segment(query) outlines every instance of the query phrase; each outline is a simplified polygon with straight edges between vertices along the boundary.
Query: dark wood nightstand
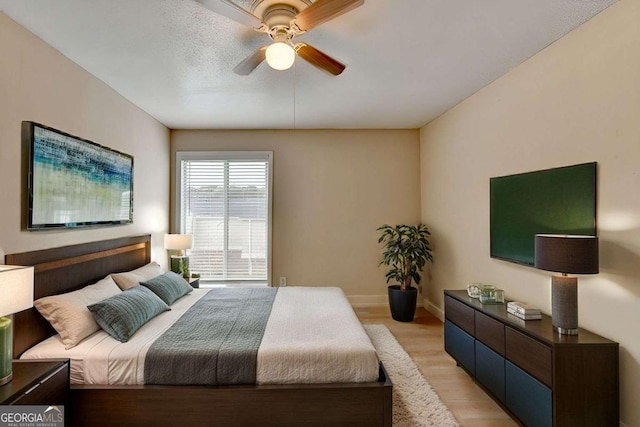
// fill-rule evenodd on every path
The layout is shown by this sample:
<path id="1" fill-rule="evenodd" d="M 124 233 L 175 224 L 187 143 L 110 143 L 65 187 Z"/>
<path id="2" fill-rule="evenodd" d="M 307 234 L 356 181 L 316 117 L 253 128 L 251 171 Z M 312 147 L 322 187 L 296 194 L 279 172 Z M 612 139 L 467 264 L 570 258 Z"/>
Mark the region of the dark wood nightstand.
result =
<path id="1" fill-rule="evenodd" d="M 44 359 L 40 360 L 13 360 L 13 380 L 0 387 L 0 405 L 66 405 L 68 401 L 70 368 L 69 359 Z"/>

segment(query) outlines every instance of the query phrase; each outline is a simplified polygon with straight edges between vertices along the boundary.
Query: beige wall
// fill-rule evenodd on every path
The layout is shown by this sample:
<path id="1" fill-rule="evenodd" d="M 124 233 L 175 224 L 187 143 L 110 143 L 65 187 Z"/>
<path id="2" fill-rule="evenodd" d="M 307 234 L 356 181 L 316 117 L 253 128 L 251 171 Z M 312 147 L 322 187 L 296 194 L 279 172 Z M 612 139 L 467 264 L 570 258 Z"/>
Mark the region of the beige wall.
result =
<path id="1" fill-rule="evenodd" d="M 534 303 L 550 314 L 550 273 L 489 258 L 489 177 L 592 161 L 598 161 L 598 221 L 601 256 L 600 275 L 579 277 L 579 307 L 580 325 L 620 343 L 621 419 L 627 426 L 640 426 L 640 408 L 637 404 L 640 391 L 640 243 L 640 87 L 640 1 L 622 0 L 425 127 L 421 129 L 422 220 L 434 229 L 435 260 L 427 299 L 441 310 L 443 289 L 464 287 L 469 282 L 491 283 L 505 289 L 507 297 Z"/>
<path id="2" fill-rule="evenodd" d="M 419 130 L 328 130 L 266 131 L 172 131 L 172 158 L 175 151 L 240 150 L 273 151 L 273 252 L 272 277 L 275 283 L 280 276 L 286 276 L 289 285 L 341 286 L 349 296 L 367 296 L 356 300 L 362 302 L 386 302 L 386 285 L 383 270 L 377 267 L 380 257 L 376 228 L 385 223 L 418 222 L 420 217 L 419 188 Z"/>
<path id="3" fill-rule="evenodd" d="M 151 233 L 153 246 L 152 258 L 166 263 L 166 253 L 163 248 L 163 234 L 168 230 L 169 190 L 169 130 L 100 81 L 0 12 L 0 180 L 1 184 L 0 223 L 0 260 L 6 254 L 138 234 Z M 29 232 L 21 230 L 21 140 L 21 124 L 23 120 L 34 121 L 107 146 L 134 156 L 134 225 L 67 231 Z"/>

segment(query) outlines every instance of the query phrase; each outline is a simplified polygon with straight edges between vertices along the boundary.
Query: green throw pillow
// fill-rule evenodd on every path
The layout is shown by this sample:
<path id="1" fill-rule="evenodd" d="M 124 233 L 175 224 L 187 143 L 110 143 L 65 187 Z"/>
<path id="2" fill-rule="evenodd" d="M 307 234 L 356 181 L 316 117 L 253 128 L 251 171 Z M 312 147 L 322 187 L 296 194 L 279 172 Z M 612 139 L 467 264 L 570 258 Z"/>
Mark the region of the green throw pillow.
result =
<path id="1" fill-rule="evenodd" d="M 172 305 L 175 301 L 194 290 L 183 277 L 173 272 L 168 272 L 152 279 L 141 282 L 141 285 L 148 288 L 168 305 Z"/>
<path id="2" fill-rule="evenodd" d="M 148 289 L 140 286 L 128 289 L 119 294 L 87 307 L 92 313 L 98 325 L 112 337 L 121 342 L 127 342 L 137 330 L 150 320 L 159 314 L 170 309 L 164 302 Z"/>

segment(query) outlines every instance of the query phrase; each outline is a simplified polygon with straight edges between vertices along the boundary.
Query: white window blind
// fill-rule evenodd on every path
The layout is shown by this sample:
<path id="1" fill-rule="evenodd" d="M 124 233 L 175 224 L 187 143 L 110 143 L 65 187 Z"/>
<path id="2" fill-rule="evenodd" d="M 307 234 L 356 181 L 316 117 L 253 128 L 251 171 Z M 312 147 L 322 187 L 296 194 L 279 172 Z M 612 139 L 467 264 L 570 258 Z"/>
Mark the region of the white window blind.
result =
<path id="1" fill-rule="evenodd" d="M 193 235 L 193 246 L 189 253 L 190 271 L 200 273 L 202 281 L 255 281 L 267 282 L 269 277 L 270 231 L 270 185 L 271 153 L 180 152 L 176 155 L 179 175 L 178 197 L 180 232 Z"/>

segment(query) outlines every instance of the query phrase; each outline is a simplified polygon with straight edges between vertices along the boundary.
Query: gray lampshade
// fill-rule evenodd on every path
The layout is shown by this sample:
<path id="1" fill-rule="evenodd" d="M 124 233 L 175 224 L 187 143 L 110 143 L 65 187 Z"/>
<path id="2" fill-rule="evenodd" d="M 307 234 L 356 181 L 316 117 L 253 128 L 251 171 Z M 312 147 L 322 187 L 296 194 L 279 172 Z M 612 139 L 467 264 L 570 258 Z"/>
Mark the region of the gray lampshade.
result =
<path id="1" fill-rule="evenodd" d="M 599 260 L 598 237 L 594 236 L 560 235 L 539 234 L 535 236 L 535 267 L 540 269 L 562 273 L 581 274 L 597 274 L 599 271 Z"/>

